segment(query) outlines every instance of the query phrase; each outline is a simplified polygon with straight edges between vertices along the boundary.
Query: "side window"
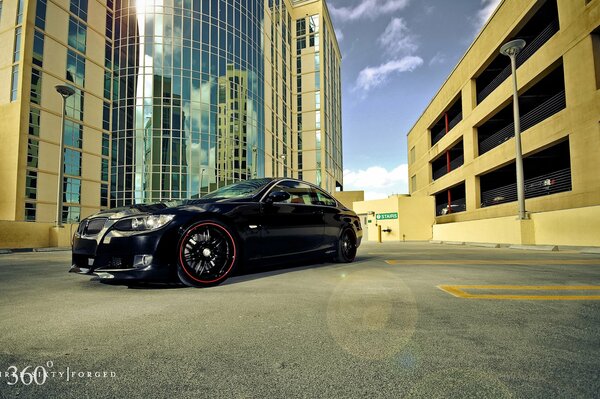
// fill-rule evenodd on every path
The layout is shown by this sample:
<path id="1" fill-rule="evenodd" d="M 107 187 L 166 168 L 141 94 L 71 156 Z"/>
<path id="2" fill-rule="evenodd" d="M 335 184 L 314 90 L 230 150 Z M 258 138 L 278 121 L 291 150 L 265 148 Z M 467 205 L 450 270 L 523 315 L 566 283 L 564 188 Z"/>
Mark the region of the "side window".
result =
<path id="1" fill-rule="evenodd" d="M 302 183 L 291 181 L 285 181 L 278 184 L 272 191 L 284 191 L 290 194 L 290 198 L 282 203 L 305 204 L 309 205 L 314 202 L 315 193 L 312 188 L 308 185 Z"/>
<path id="2" fill-rule="evenodd" d="M 317 197 L 316 205 L 335 206 L 337 205 L 336 201 L 323 191 L 317 189 L 316 191 Z"/>

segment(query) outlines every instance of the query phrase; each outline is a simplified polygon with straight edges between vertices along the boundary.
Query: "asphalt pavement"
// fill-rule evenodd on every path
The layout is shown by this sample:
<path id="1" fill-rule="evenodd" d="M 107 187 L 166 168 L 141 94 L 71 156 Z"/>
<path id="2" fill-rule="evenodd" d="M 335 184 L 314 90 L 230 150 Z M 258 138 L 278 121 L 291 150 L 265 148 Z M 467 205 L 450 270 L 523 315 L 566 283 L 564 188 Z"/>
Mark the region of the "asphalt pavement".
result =
<path id="1" fill-rule="evenodd" d="M 233 277 L 221 286 L 205 289 L 158 286 L 132 288 L 106 285 L 87 277 L 68 273 L 70 252 L 0 254 L 0 398 L 436 398 L 596 398 L 600 396 L 600 256 L 566 251 L 542 252 L 418 243 L 364 244 L 353 264 L 326 263 L 279 269 Z"/>

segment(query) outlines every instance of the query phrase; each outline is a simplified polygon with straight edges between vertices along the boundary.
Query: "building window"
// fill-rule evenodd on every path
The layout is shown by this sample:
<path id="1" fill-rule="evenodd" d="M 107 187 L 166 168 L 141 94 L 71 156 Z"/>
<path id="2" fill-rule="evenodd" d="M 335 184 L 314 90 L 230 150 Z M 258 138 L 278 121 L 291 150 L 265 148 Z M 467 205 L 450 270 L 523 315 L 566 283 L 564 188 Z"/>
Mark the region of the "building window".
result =
<path id="1" fill-rule="evenodd" d="M 80 207 L 78 206 L 63 206 L 62 216 L 63 220 L 63 223 L 76 223 L 80 221 Z"/>
<path id="2" fill-rule="evenodd" d="M 71 149 L 67 148 L 63 151 L 65 151 L 64 162 L 65 162 L 64 167 L 64 173 L 68 175 L 77 176 L 81 176 L 81 152 Z"/>
<path id="3" fill-rule="evenodd" d="M 42 67 L 43 65 L 44 40 L 44 34 L 36 30 L 34 34 L 33 57 L 33 61 L 32 59 L 33 64 Z"/>
<path id="4" fill-rule="evenodd" d="M 25 202 L 25 221 L 35 221 L 36 217 L 36 204 L 33 202 Z"/>
<path id="5" fill-rule="evenodd" d="M 29 170 L 27 170 L 26 175 L 26 185 L 25 198 L 35 200 L 37 197 L 37 171 Z"/>
<path id="6" fill-rule="evenodd" d="M 64 181 L 63 190 L 63 201 L 66 203 L 80 203 L 81 191 L 81 180 L 76 178 L 67 177 Z"/>
<path id="7" fill-rule="evenodd" d="M 73 48 L 83 53 L 87 52 L 86 51 L 86 42 L 87 30 L 86 25 L 75 18 L 71 16 L 69 20 L 69 25 L 68 44 Z"/>
<path id="8" fill-rule="evenodd" d="M 18 65 L 13 65 L 12 69 L 11 78 L 11 102 L 17 100 L 18 96 L 18 76 L 19 72 L 18 69 Z"/>
<path id="9" fill-rule="evenodd" d="M 15 31 L 14 50 L 13 55 L 13 63 L 15 63 L 19 62 L 20 58 L 21 38 L 21 33 L 22 29 L 20 26 L 15 29 Z"/>
<path id="10" fill-rule="evenodd" d="M 18 6 L 17 10 L 16 23 L 14 24 L 18 25 L 22 24 L 24 8 L 24 0 L 18 0 Z"/>
<path id="11" fill-rule="evenodd" d="M 85 57 L 69 49 L 67 53 L 67 64 L 66 79 L 82 87 L 84 86 L 85 80 Z"/>
<path id="12" fill-rule="evenodd" d="M 38 167 L 39 153 L 39 142 L 38 140 L 33 138 L 29 138 L 28 141 L 27 162 L 27 166 L 33 168 L 37 169 Z"/>
<path id="13" fill-rule="evenodd" d="M 104 101 L 103 106 L 103 130 L 110 130 L 110 104 Z"/>
<path id="14" fill-rule="evenodd" d="M 80 124 L 67 120 L 65 122 L 65 130 L 64 145 L 77 148 L 82 148 L 82 136 L 83 128 Z"/>
<path id="15" fill-rule="evenodd" d="M 104 98 L 108 100 L 112 99 L 111 98 L 111 88 L 112 82 L 111 73 L 107 70 L 105 70 L 104 75 Z"/>
<path id="16" fill-rule="evenodd" d="M 101 164 L 101 180 L 104 181 L 108 181 L 109 173 L 109 163 L 108 159 L 104 158 L 103 157 Z"/>
<path id="17" fill-rule="evenodd" d="M 42 78 L 42 72 L 35 68 L 32 68 L 31 77 L 30 100 L 32 104 L 41 104 Z"/>
<path id="18" fill-rule="evenodd" d="M 411 192 L 413 192 L 417 190 L 417 176 L 415 175 L 414 174 L 411 178 Z"/>
<path id="19" fill-rule="evenodd" d="M 80 89 L 75 89 L 75 94 L 67 98 L 66 103 L 66 115 L 71 118 L 83 121 L 84 101 L 84 94 Z"/>
<path id="20" fill-rule="evenodd" d="M 103 156 L 107 156 L 109 155 L 110 139 L 110 135 L 105 133 L 103 133 L 102 136 L 102 154 Z"/>
<path id="21" fill-rule="evenodd" d="M 70 11 L 75 15 L 82 19 L 83 21 L 87 21 L 88 0 L 71 0 L 70 3 Z"/>
<path id="22" fill-rule="evenodd" d="M 595 69 L 596 87 L 598 89 L 600 89 L 600 27 L 591 34 L 592 44 L 592 51 L 594 62 Z"/>
<path id="23" fill-rule="evenodd" d="M 36 9 L 36 13 L 35 26 L 39 28 L 40 29 L 45 30 L 46 8 L 47 10 L 47 0 L 37 0 Z"/>
<path id="24" fill-rule="evenodd" d="M 29 120 L 29 135 L 39 137 L 40 131 L 40 110 L 37 108 L 31 107 L 30 109 Z"/>
<path id="25" fill-rule="evenodd" d="M 100 191 L 100 206 L 103 207 L 108 207 L 108 184 L 101 184 Z"/>
<path id="26" fill-rule="evenodd" d="M 415 163 L 416 159 L 416 154 L 414 145 L 410 150 L 410 162 L 411 164 Z"/>

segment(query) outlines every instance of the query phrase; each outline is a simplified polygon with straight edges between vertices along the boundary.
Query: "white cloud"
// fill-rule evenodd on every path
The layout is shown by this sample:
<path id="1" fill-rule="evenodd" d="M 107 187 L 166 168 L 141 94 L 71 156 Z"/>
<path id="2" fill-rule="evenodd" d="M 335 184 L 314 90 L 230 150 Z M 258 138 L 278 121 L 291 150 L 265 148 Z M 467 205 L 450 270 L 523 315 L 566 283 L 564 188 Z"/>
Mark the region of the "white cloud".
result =
<path id="1" fill-rule="evenodd" d="M 397 17 L 392 19 L 384 31 L 377 40 L 387 53 L 392 55 L 403 54 L 411 54 L 418 49 L 415 39 L 403 19 Z"/>
<path id="2" fill-rule="evenodd" d="M 340 29 L 336 28 L 334 29 L 336 37 L 338 42 L 340 42 L 344 39 L 344 35 L 342 31 Z"/>
<path id="3" fill-rule="evenodd" d="M 352 21 L 364 18 L 376 19 L 376 17 L 394 12 L 404 8 L 408 5 L 410 0 L 361 0 L 356 6 L 340 7 L 338 8 L 331 4 L 329 7 L 332 17 L 341 21 Z"/>
<path id="4" fill-rule="evenodd" d="M 344 170 L 344 188 L 347 190 L 365 190 L 365 200 L 387 198 L 390 194 L 408 193 L 408 168 L 407 164 L 402 164 L 391 170 L 378 166 L 373 166 L 366 169 L 353 170 L 349 169 Z"/>
<path id="5" fill-rule="evenodd" d="M 392 60 L 375 67 L 367 67 L 360 71 L 356 83 L 356 88 L 366 91 L 381 85 L 386 82 L 390 74 L 411 71 L 423 64 L 423 58 L 416 56 L 405 56 L 404 58 Z"/>
<path id="6" fill-rule="evenodd" d="M 437 52 L 430 60 L 428 64 L 430 65 L 428 66 L 438 65 L 442 65 L 446 63 L 447 63 L 447 59 L 445 55 L 443 53 L 439 52 Z"/>
<path id="7" fill-rule="evenodd" d="M 478 28 L 481 28 L 487 21 L 497 7 L 501 0 L 481 0 L 482 8 L 478 10 L 475 23 L 476 23 Z"/>

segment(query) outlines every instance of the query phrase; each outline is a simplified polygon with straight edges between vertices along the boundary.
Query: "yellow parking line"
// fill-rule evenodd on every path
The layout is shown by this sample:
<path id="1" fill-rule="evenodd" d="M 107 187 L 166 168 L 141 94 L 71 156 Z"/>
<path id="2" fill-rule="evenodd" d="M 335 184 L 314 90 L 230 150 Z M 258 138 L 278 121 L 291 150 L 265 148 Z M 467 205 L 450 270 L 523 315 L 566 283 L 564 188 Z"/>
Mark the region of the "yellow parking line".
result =
<path id="1" fill-rule="evenodd" d="M 512 260 L 508 259 L 488 260 L 478 260 L 466 259 L 462 260 L 450 259 L 425 259 L 416 259 L 414 260 L 385 260 L 386 263 L 390 265 L 600 265 L 600 259 L 520 259 Z"/>
<path id="2" fill-rule="evenodd" d="M 548 291 L 593 291 L 600 290 L 600 286 L 544 286 L 536 285 L 530 286 L 522 285 L 437 285 L 438 288 L 456 297 L 471 299 L 488 299 L 511 300 L 600 300 L 600 295 L 525 295 L 503 294 L 472 294 L 465 291 L 465 289 L 474 290 L 493 290 Z"/>

